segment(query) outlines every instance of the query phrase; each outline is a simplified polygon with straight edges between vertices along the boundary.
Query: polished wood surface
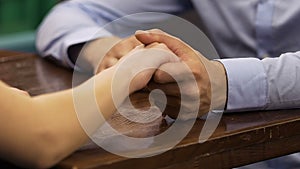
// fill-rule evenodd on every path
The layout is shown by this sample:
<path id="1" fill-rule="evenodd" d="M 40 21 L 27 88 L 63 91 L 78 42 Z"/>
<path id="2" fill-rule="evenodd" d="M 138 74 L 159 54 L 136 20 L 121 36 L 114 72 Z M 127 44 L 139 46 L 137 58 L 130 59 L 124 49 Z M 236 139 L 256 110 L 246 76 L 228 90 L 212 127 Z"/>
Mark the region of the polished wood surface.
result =
<path id="1" fill-rule="evenodd" d="M 248 164 L 300 151 L 300 109 L 293 110 L 267 111 L 245 112 L 224 114 L 217 129 L 211 137 L 205 143 L 198 143 L 199 134 L 204 124 L 204 120 L 197 120 L 192 130 L 177 146 L 167 152 L 156 156 L 145 158 L 125 158 L 107 152 L 100 148 L 75 152 L 55 166 L 55 168 L 99 168 L 104 169 L 108 168 L 125 169 L 146 168 L 144 169 L 157 168 L 165 169 L 178 168 L 230 168 Z M 72 87 L 72 71 L 53 64 L 33 54 L 29 54 L 5 51 L 0 51 L 0 79 L 12 86 L 28 91 L 32 95 L 37 95 L 66 89 Z M 141 92 L 133 96 L 133 100 L 140 104 L 147 102 L 146 94 Z M 155 135 L 165 130 L 169 126 L 165 123 L 161 123 L 160 130 L 151 131 L 151 124 L 145 135 Z M 141 125 L 134 125 L 135 131 L 145 131 L 145 126 Z M 126 129 L 126 125 L 133 125 L 135 124 L 125 123 L 122 125 L 116 125 L 115 128 L 121 127 Z M 7 168 L 12 166 L 6 163 L 1 163 L 0 168 Z M 88 75 L 82 74 L 82 81 L 88 78 Z"/>

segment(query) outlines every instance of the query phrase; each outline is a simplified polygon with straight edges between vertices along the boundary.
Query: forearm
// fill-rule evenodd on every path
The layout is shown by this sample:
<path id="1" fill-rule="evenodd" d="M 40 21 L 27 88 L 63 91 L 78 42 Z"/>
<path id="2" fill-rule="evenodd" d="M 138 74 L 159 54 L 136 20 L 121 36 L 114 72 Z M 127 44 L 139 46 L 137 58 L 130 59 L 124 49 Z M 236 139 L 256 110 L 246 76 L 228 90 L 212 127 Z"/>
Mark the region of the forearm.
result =
<path id="1" fill-rule="evenodd" d="M 261 60 L 253 58 L 221 60 L 226 69 L 228 77 L 228 101 L 227 105 L 228 111 L 237 111 L 271 109 L 296 108 L 300 107 L 300 95 L 299 73 L 298 66 L 300 63 L 299 53 L 287 53 L 289 54 L 284 54 L 278 58 L 268 58 Z"/>
<path id="2" fill-rule="evenodd" d="M 114 69 L 109 69 L 89 80 L 83 84 L 71 90 L 53 94 L 41 96 L 33 99 L 40 109 L 49 110 L 44 114 L 46 115 L 41 117 L 41 122 L 43 119 L 45 124 L 49 124 L 49 127 L 43 131 L 46 137 L 39 138 L 45 143 L 40 146 L 45 152 L 45 160 L 50 166 L 56 163 L 77 149 L 81 145 L 86 142 L 91 135 L 106 121 L 104 120 L 108 118 L 116 111 L 116 106 L 112 98 L 112 91 L 117 92 L 119 99 L 123 101 L 127 95 L 123 86 L 127 83 L 125 79 L 120 79 L 117 83 L 121 84 L 118 89 L 112 90 L 112 81 Z M 52 147 L 50 151 L 47 147 Z"/>
<path id="3" fill-rule="evenodd" d="M 272 109 L 295 108 L 300 108 L 300 69 L 299 64 L 300 66 L 300 51 L 295 53 L 287 53 L 282 55 L 278 58 L 267 58 L 262 60 L 262 63 L 266 72 L 268 86 L 267 90 L 267 94 L 266 109 Z"/>
<path id="4" fill-rule="evenodd" d="M 111 80 L 113 71 L 111 69 L 100 74 L 74 89 L 40 96 L 32 98 L 15 94 L 8 99 L 13 100 L 11 104 L 1 103 L 2 111 L 0 120 L 2 137 L 0 147 L 1 149 L 0 154 L 3 158 L 19 165 L 34 167 L 49 167 L 56 163 L 71 153 L 88 140 L 86 130 L 91 131 L 95 131 L 105 121 L 95 117 L 95 113 L 101 113 L 107 119 L 115 110 L 115 106 L 112 100 L 111 89 Z M 74 101 L 75 97 L 79 98 L 87 108 L 85 112 L 78 112 Z M 96 99 L 97 109 L 91 109 L 88 102 L 91 96 L 86 94 L 92 91 L 96 96 L 90 99 Z M 86 121 L 92 125 L 86 126 L 91 128 L 84 128 L 80 125 L 81 120 Z M 85 115 L 83 119 L 78 119 L 78 113 Z M 2 94 L 7 97 L 12 94 L 8 92 Z M 91 88 L 91 84 L 95 84 L 95 91 Z M 126 95 L 119 94 L 125 99 Z"/>

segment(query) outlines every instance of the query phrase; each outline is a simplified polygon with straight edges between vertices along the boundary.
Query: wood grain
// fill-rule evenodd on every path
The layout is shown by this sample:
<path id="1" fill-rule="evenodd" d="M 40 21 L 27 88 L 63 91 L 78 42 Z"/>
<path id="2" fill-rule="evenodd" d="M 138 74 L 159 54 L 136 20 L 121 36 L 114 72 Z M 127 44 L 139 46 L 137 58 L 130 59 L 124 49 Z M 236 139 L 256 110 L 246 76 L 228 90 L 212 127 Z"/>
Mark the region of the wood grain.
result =
<path id="1" fill-rule="evenodd" d="M 107 152 L 100 148 L 93 149 L 75 152 L 55 166 L 54 168 L 83 168 L 87 169 L 98 168 L 123 169 L 127 168 L 134 169 L 142 168 L 147 169 L 160 168 L 160 169 L 183 168 L 230 168 L 248 164 L 300 151 L 300 109 L 292 110 L 266 111 L 244 112 L 224 114 L 217 129 L 211 137 L 205 143 L 198 143 L 199 134 L 204 124 L 204 120 L 197 120 L 193 128 L 185 138 L 174 148 L 162 154 L 156 156 L 145 158 L 125 158 Z M 27 91 L 32 95 L 37 95 L 67 89 L 72 87 L 72 71 L 50 63 L 34 54 L 29 54 L 5 51 L 0 51 L 0 79 L 10 85 Z M 116 129 L 121 128 L 122 132 L 126 133 L 126 125 L 131 125 L 130 128 L 134 128 L 133 133 L 139 131 L 147 132 L 141 137 L 153 136 L 161 133 L 172 125 L 162 121 L 158 131 L 156 126 L 155 130 L 151 129 L 154 125 L 145 126 L 138 124 L 125 123 L 122 127 L 118 121 L 110 121 Z M 132 97 L 134 104 L 142 108 L 149 106 L 147 93 L 140 92 Z M 76 85 L 89 78 L 90 75 L 82 74 Z M 14 166 L 2 161 L 0 168 L 14 168 Z"/>

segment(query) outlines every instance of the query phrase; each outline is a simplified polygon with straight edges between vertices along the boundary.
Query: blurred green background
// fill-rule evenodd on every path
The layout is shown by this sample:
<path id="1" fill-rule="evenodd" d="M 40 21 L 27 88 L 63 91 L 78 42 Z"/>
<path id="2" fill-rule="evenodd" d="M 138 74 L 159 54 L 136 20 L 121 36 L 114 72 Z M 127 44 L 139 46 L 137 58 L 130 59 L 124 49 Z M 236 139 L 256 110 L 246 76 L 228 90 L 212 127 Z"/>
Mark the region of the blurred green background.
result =
<path id="1" fill-rule="evenodd" d="M 0 49 L 13 50 L 31 52 L 36 52 L 34 43 L 35 37 L 35 31 L 38 26 L 44 17 L 48 12 L 59 0 L 0 0 Z"/>

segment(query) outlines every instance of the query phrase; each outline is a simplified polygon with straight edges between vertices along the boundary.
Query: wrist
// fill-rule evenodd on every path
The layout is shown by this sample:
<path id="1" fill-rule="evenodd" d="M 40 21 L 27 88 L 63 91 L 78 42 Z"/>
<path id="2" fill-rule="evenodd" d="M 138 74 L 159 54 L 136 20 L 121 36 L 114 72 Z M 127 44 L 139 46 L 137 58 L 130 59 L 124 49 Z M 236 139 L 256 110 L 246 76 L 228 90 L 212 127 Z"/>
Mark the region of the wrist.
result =
<path id="1" fill-rule="evenodd" d="M 126 89 L 127 89 L 126 81 L 117 77 L 115 77 L 116 70 L 115 67 L 111 67 L 94 76 L 94 83 L 93 81 L 95 87 L 94 89 L 97 102 L 100 107 L 101 112 L 103 113 L 105 117 L 108 117 L 113 112 L 117 109 L 116 108 L 120 106 L 129 94 L 128 93 Z"/>
<path id="2" fill-rule="evenodd" d="M 79 51 L 77 47 L 76 52 L 78 56 L 75 58 L 79 60 L 75 63 L 82 69 L 89 72 L 93 72 L 93 73 L 97 72 L 98 66 L 108 51 L 116 44 L 120 41 L 120 38 L 112 36 L 113 37 L 107 37 L 99 38 L 81 45 Z"/>
<path id="3" fill-rule="evenodd" d="M 213 68 L 209 70 L 209 76 L 211 84 L 211 106 L 210 110 L 225 110 L 226 106 L 227 96 L 227 77 L 225 68 L 221 62 L 213 60 L 214 61 L 210 61 Z"/>
<path id="4" fill-rule="evenodd" d="M 111 85 L 113 86 L 112 90 L 117 90 L 121 92 L 122 90 L 123 95 L 127 95 L 124 97 L 126 97 L 131 94 L 140 89 L 139 88 L 136 83 L 130 83 L 135 80 L 134 79 L 136 75 L 137 74 L 133 74 L 132 68 L 128 67 L 126 66 L 128 65 L 123 66 L 115 65 L 111 67 L 103 71 L 103 72 L 110 71 L 111 73 Z"/>

